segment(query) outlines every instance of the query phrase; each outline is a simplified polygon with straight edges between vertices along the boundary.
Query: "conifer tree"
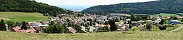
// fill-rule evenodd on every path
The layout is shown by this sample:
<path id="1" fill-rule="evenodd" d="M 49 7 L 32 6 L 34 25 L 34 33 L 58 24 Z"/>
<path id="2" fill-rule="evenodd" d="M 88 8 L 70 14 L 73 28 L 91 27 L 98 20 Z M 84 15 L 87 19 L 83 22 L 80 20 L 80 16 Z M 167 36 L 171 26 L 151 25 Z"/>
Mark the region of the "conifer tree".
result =
<path id="1" fill-rule="evenodd" d="M 28 28 L 25 21 L 23 21 L 22 24 L 21 29 L 27 30 Z"/>
<path id="2" fill-rule="evenodd" d="M 0 26 L 0 30 L 5 31 L 6 29 L 5 23 L 3 19 L 1 19 Z"/>

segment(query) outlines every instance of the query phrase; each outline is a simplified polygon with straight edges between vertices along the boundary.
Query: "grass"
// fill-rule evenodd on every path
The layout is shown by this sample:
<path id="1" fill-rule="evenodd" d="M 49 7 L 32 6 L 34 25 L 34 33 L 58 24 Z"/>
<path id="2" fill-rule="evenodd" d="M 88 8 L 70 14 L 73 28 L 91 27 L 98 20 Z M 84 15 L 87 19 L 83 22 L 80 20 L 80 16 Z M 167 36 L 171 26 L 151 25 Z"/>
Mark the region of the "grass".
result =
<path id="1" fill-rule="evenodd" d="M 13 21 L 19 22 L 24 21 L 29 21 L 27 22 L 34 21 L 47 20 L 49 20 L 47 16 L 44 16 L 40 13 L 32 13 L 18 12 L 0 12 L 0 19 L 8 20 Z"/>
<path id="2" fill-rule="evenodd" d="M 86 33 L 70 34 L 47 34 L 41 33 L 37 34 L 31 33 L 21 33 L 5 32 L 0 32 L 1 36 L 0 34 L 0 40 L 182 40 L 183 38 L 182 34 L 183 32 L 175 32 L 159 31 L 135 31 L 137 32 L 133 31 L 129 31 L 131 32 L 109 32 L 93 33 Z"/>
<path id="3" fill-rule="evenodd" d="M 153 17 L 159 17 L 157 16 L 162 15 L 162 17 L 168 17 L 175 16 L 179 16 L 177 14 L 173 14 L 167 13 L 162 13 L 158 14 L 150 15 Z"/>

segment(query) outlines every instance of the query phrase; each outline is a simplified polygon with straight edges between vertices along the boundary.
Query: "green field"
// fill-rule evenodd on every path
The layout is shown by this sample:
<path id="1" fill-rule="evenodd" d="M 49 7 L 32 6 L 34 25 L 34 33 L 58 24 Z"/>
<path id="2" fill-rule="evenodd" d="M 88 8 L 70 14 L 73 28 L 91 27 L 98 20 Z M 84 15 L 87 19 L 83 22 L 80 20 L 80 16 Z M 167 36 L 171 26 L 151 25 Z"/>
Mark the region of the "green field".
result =
<path id="1" fill-rule="evenodd" d="M 160 31 L 138 31 L 134 32 L 109 32 L 93 33 L 86 33 L 70 34 L 47 34 L 41 33 L 37 34 L 31 33 L 21 33 L 5 32 L 0 32 L 1 36 L 0 34 L 0 40 L 182 40 L 183 38 L 183 34 L 182 34 L 183 32 L 176 32 Z"/>
<path id="2" fill-rule="evenodd" d="M 49 20 L 47 16 L 44 16 L 40 13 L 32 13 L 18 12 L 0 12 L 0 19 L 8 20 L 21 22 L 22 21 L 29 21 L 27 22 L 34 21 L 39 21 L 44 20 L 42 21 L 46 20 Z"/>
<path id="3" fill-rule="evenodd" d="M 153 17 L 159 17 L 157 16 L 162 15 L 162 17 L 166 17 L 169 16 L 167 17 L 175 16 L 179 16 L 177 14 L 173 14 L 167 13 L 162 13 L 158 14 L 150 15 Z"/>

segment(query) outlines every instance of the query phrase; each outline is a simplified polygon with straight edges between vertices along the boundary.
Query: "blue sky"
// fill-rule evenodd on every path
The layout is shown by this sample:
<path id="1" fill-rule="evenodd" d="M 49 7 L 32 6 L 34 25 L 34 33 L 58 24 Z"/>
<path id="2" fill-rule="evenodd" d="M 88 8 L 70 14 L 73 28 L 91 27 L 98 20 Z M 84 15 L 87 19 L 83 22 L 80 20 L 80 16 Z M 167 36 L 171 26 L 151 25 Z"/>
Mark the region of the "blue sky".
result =
<path id="1" fill-rule="evenodd" d="M 156 0 L 35 0 L 38 2 L 46 3 L 50 5 L 57 6 L 62 8 L 67 9 L 78 11 L 79 10 L 80 11 L 87 8 L 92 6 L 103 5 L 115 4 L 120 3 L 127 3 L 140 2 L 154 1 Z"/>

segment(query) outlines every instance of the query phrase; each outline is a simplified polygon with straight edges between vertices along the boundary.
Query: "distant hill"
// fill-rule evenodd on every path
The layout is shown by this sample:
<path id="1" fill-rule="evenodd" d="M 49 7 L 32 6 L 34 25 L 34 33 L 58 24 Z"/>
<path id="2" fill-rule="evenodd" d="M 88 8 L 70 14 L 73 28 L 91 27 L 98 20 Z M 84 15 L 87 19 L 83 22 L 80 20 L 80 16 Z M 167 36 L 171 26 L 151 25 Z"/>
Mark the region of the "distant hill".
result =
<path id="1" fill-rule="evenodd" d="M 65 9 L 54 6 L 51 6 L 47 4 L 43 3 L 39 3 L 35 1 L 31 0 L 0 0 L 0 12 L 38 12 L 43 14 L 46 15 L 56 16 L 56 15 L 61 13 L 65 13 L 69 10 L 65 10 Z"/>
<path id="2" fill-rule="evenodd" d="M 157 1 L 146 2 L 136 3 L 124 3 L 109 5 L 104 5 L 94 6 L 86 9 L 80 12 L 85 13 L 92 13 L 99 14 L 114 13 L 125 13 L 132 14 L 130 13 L 139 14 L 146 14 L 161 13 L 183 13 L 183 0 L 161 0 Z"/>

